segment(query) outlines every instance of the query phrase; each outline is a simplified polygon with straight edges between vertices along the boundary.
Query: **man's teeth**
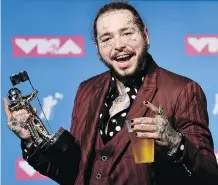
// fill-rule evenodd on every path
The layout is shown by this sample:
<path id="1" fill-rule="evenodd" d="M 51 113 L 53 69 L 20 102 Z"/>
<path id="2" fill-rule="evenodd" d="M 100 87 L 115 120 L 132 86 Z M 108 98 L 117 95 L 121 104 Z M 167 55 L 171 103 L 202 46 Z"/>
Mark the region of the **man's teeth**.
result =
<path id="1" fill-rule="evenodd" d="M 117 60 L 129 58 L 131 56 L 129 55 L 124 55 L 116 57 Z"/>

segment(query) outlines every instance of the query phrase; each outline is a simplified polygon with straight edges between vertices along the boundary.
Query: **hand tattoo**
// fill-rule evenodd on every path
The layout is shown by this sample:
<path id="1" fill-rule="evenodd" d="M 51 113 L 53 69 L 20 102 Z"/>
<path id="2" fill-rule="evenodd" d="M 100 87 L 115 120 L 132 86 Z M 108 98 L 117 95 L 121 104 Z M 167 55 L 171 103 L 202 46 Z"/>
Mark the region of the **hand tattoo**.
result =
<path id="1" fill-rule="evenodd" d="M 24 122 L 18 122 L 12 115 L 9 120 L 7 122 L 8 128 L 16 134 L 19 138 L 23 139 L 27 139 L 31 136 L 30 135 L 29 131 L 24 128 L 25 124 Z"/>
<path id="2" fill-rule="evenodd" d="M 159 140 L 157 141 L 160 145 L 167 146 L 168 146 L 170 151 L 175 150 L 177 149 L 181 141 L 181 137 L 177 131 L 173 129 L 169 122 L 166 118 L 158 116 L 156 116 L 154 120 L 154 122 L 158 125 L 159 129 L 158 136 Z"/>

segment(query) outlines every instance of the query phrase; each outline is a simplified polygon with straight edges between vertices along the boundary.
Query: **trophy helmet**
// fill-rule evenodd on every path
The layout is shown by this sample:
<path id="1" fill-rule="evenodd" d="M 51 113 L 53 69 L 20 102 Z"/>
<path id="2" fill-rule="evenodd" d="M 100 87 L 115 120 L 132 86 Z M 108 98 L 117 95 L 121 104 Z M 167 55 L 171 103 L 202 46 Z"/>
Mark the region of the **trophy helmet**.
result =
<path id="1" fill-rule="evenodd" d="M 8 92 L 8 98 L 13 101 L 20 98 L 21 96 L 21 91 L 17 88 L 11 88 Z"/>

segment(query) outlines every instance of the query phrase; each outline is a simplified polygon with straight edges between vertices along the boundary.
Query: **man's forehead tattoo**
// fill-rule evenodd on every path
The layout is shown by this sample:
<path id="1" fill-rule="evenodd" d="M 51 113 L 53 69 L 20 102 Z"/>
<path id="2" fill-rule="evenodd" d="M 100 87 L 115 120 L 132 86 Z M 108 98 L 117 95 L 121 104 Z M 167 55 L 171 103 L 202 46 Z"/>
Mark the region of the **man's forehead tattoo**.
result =
<path id="1" fill-rule="evenodd" d="M 134 23 L 133 18 L 134 20 L 133 16 L 128 15 L 127 18 L 128 19 L 126 23 L 126 25 L 132 25 Z"/>
<path id="2" fill-rule="evenodd" d="M 108 27 L 104 25 L 102 26 L 102 30 L 106 31 L 107 29 L 108 31 Z"/>
<path id="3" fill-rule="evenodd" d="M 138 30 L 138 28 L 135 21 L 134 17 L 132 15 L 128 15 L 127 18 L 128 19 L 125 23 L 123 27 L 125 28 L 129 28 L 127 27 L 132 28 L 134 28 L 132 29 Z M 107 31 L 108 29 L 109 28 L 105 25 L 103 25 L 102 28 L 103 31 Z M 110 15 L 106 15 L 106 16 L 110 16 L 111 14 Z M 115 14 L 117 14 L 116 12 Z"/>
<path id="4" fill-rule="evenodd" d="M 130 19 L 126 21 L 123 27 L 126 28 L 130 28 L 135 30 L 139 30 L 137 25 L 134 23 L 136 22 L 131 19 Z"/>

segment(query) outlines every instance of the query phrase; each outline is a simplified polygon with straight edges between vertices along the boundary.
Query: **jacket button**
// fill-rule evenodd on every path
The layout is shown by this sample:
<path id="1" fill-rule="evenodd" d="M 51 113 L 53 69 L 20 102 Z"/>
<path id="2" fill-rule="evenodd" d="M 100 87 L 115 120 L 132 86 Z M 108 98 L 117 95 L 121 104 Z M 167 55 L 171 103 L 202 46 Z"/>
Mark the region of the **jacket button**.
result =
<path id="1" fill-rule="evenodd" d="M 102 156 L 102 160 L 105 161 L 107 160 L 107 156 Z"/>
<path id="2" fill-rule="evenodd" d="M 97 174 L 96 177 L 98 179 L 102 178 L 101 177 L 101 174 Z"/>

